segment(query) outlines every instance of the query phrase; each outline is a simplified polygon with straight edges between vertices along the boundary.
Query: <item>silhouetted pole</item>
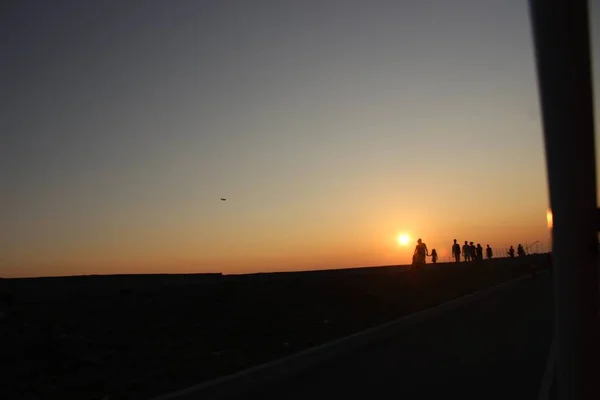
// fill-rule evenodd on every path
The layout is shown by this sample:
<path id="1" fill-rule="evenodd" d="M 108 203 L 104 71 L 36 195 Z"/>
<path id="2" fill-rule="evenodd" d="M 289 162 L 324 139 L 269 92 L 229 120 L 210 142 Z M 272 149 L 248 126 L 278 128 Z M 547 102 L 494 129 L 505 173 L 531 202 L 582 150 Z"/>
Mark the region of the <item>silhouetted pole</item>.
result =
<path id="1" fill-rule="evenodd" d="M 537 243 L 540 241 L 536 241 L 532 243 L 527 245 L 526 247 L 526 251 L 529 255 L 531 253 L 530 249 L 533 249 L 534 244 L 535 245 L 537 246 Z"/>
<path id="2" fill-rule="evenodd" d="M 596 216 L 597 211 L 596 192 L 594 131 L 587 2 L 579 0 L 530 0 L 530 5 L 540 98 L 542 108 L 546 161 L 550 193 L 550 203 L 553 215 L 552 246 L 555 298 L 556 381 L 557 398 L 561 400 L 581 399 L 598 400 L 600 396 L 598 388 L 600 365 L 598 358 L 599 323 L 598 312 L 598 254 Z"/>

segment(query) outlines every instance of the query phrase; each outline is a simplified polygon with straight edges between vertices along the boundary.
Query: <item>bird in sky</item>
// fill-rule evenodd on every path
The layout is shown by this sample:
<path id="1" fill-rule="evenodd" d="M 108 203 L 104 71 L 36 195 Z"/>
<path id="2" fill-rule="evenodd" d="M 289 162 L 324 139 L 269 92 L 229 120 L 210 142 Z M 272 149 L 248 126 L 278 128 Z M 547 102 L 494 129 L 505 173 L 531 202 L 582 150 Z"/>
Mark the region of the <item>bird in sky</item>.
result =
<path id="1" fill-rule="evenodd" d="M 225 201 L 228 199 L 224 198 L 220 198 L 221 201 Z"/>

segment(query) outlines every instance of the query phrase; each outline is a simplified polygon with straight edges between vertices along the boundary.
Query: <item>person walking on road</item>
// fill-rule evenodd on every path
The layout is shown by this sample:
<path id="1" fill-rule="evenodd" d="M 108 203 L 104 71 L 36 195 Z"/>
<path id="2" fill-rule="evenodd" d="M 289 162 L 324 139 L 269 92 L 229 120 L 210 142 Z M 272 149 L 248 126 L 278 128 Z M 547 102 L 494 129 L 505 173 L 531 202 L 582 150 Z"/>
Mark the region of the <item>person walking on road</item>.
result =
<path id="1" fill-rule="evenodd" d="M 424 244 L 420 238 L 419 238 L 417 242 L 417 245 L 415 249 L 414 256 L 415 264 L 418 266 L 424 265 L 426 262 L 426 256 L 428 256 L 429 255 L 427 247 L 425 243 Z"/>
<path id="2" fill-rule="evenodd" d="M 483 249 L 480 243 L 478 243 L 476 247 L 476 261 L 479 263 L 483 261 Z"/>
<path id="3" fill-rule="evenodd" d="M 465 261 L 466 262 L 471 261 L 471 248 L 468 243 L 468 241 L 465 241 L 463 247 L 462 246 L 463 257 Z"/>
<path id="4" fill-rule="evenodd" d="M 454 257 L 455 261 L 455 262 L 459 263 L 460 261 L 461 252 L 461 248 L 459 244 L 457 243 L 457 239 L 454 239 L 454 243 L 452 247 L 452 253 Z"/>
<path id="5" fill-rule="evenodd" d="M 514 258 L 515 256 L 515 251 L 512 245 L 511 245 L 507 253 L 508 254 L 510 258 Z"/>
<path id="6" fill-rule="evenodd" d="M 493 251 L 489 244 L 487 244 L 486 251 L 486 255 L 487 259 L 492 259 L 493 255 Z"/>
<path id="7" fill-rule="evenodd" d="M 434 265 L 437 261 L 438 257 L 437 253 L 435 249 L 432 249 L 431 253 L 432 263 L 434 263 Z"/>

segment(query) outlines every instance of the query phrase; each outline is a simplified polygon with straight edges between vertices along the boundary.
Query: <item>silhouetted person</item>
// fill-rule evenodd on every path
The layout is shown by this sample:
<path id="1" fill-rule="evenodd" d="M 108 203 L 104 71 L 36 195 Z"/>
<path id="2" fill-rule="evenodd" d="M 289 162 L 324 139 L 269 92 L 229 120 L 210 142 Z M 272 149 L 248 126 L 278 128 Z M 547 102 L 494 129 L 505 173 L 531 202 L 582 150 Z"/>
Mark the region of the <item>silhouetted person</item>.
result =
<path id="1" fill-rule="evenodd" d="M 512 245 L 511 245 L 507 253 L 508 254 L 510 258 L 514 258 L 515 255 L 515 251 Z"/>
<path id="2" fill-rule="evenodd" d="M 524 256 L 525 256 L 525 251 L 522 245 L 523 244 L 519 244 L 518 246 L 517 253 L 519 257 Z"/>
<path id="3" fill-rule="evenodd" d="M 415 256 L 415 264 L 418 265 L 424 265 L 426 262 L 426 257 L 428 254 L 428 250 L 426 244 L 422 242 L 423 241 L 419 238 L 417 242 L 417 246 L 416 246 L 414 254 Z"/>
<path id="4" fill-rule="evenodd" d="M 431 255 L 432 259 L 432 263 L 434 263 L 434 265 L 437 261 L 438 257 L 437 253 L 435 249 L 432 249 Z"/>
<path id="5" fill-rule="evenodd" d="M 474 246 L 474 242 L 470 242 L 470 249 L 471 259 L 472 261 L 476 261 L 477 257 L 477 250 L 475 244 Z"/>
<path id="6" fill-rule="evenodd" d="M 471 261 L 471 249 L 467 241 L 466 240 L 462 248 L 463 256 L 464 260 L 468 262 L 469 261 Z"/>
<path id="7" fill-rule="evenodd" d="M 483 261 L 483 247 L 478 243 L 476 247 L 476 261 L 479 262 Z"/>
<path id="8" fill-rule="evenodd" d="M 452 253 L 456 262 L 460 262 L 461 250 L 461 248 L 456 239 L 454 239 L 454 243 L 452 247 Z"/>
<path id="9" fill-rule="evenodd" d="M 487 259 L 492 259 L 493 255 L 493 251 L 489 244 L 487 244 L 486 249 L 486 255 Z"/>

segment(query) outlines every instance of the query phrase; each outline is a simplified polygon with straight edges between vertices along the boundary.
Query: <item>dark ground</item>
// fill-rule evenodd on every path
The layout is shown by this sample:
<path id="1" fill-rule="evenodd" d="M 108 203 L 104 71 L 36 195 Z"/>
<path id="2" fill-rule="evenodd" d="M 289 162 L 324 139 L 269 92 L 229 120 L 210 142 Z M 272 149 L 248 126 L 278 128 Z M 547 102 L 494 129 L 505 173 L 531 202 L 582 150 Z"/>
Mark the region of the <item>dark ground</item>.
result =
<path id="1" fill-rule="evenodd" d="M 0 311 L 5 313 L 0 323 L 0 355 L 10 370 L 0 375 L 3 397 L 9 399 L 105 399 L 142 399 L 178 389 L 264 362 L 355 332 L 527 273 L 531 264 L 545 265 L 546 256 L 529 256 L 523 259 L 497 259 L 479 266 L 445 264 L 410 272 L 400 267 L 371 268 L 294 273 L 223 276 L 182 275 L 86 277 L 0 280 Z"/>
<path id="2" fill-rule="evenodd" d="M 513 287 L 499 291 L 486 298 L 442 315 L 424 324 L 409 330 L 391 340 L 361 350 L 323 365 L 305 374 L 258 392 L 246 394 L 243 398 L 272 399 L 309 399 L 313 398 L 372 399 L 402 398 L 407 399 L 536 399 L 541 386 L 552 338 L 553 305 L 551 275 L 544 273 L 531 280 L 526 280 Z"/>

